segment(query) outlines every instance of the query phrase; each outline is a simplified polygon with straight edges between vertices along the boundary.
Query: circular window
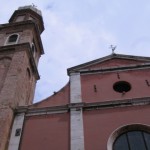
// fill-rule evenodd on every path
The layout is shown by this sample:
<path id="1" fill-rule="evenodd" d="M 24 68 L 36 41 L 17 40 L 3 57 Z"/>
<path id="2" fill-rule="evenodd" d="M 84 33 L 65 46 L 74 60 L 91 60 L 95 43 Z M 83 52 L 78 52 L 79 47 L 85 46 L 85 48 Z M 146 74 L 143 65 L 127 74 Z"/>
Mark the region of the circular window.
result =
<path id="1" fill-rule="evenodd" d="M 118 81 L 120 82 L 116 82 L 113 86 L 113 89 L 117 92 L 121 93 L 130 91 L 131 90 L 131 86 L 128 82 L 124 81 Z"/>

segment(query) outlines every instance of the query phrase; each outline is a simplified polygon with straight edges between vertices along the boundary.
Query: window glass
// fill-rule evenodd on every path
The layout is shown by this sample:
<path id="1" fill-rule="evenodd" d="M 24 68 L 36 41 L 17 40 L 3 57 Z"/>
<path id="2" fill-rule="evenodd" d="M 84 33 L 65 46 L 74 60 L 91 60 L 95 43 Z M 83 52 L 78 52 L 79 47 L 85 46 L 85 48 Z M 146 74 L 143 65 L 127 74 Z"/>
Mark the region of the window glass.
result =
<path id="1" fill-rule="evenodd" d="M 143 134 L 145 139 L 146 145 L 148 150 L 150 150 L 150 134 L 145 132 Z"/>
<path id="2" fill-rule="evenodd" d="M 18 35 L 16 34 L 12 35 L 11 35 L 8 40 L 8 43 L 12 43 L 13 41 L 13 43 L 17 41 Z"/>
<path id="3" fill-rule="evenodd" d="M 146 132 L 142 131 L 128 131 L 130 132 L 126 132 L 118 137 L 115 141 L 113 146 L 113 150 L 150 150 L 150 134 Z"/>
<path id="4" fill-rule="evenodd" d="M 34 57 L 35 57 L 36 51 L 34 43 L 32 43 L 32 47 L 31 48 L 33 56 Z"/>
<path id="5" fill-rule="evenodd" d="M 124 134 L 117 139 L 117 142 L 114 143 L 115 150 L 129 150 L 128 143 L 127 139 L 126 134 Z"/>
<path id="6" fill-rule="evenodd" d="M 131 86 L 130 83 L 129 83 L 125 81 L 120 81 L 118 82 L 117 82 L 113 85 L 113 89 L 117 92 L 121 93 L 130 91 L 131 90 Z"/>
<path id="7" fill-rule="evenodd" d="M 142 135 L 142 132 L 138 131 L 131 131 L 133 132 L 128 132 L 127 134 L 129 143 L 131 150 L 146 150 L 146 145 L 145 147 L 144 139 Z"/>
<path id="8" fill-rule="evenodd" d="M 32 44 L 32 49 L 31 47 L 32 50 L 33 55 L 35 52 L 35 47 L 33 43 Z"/>

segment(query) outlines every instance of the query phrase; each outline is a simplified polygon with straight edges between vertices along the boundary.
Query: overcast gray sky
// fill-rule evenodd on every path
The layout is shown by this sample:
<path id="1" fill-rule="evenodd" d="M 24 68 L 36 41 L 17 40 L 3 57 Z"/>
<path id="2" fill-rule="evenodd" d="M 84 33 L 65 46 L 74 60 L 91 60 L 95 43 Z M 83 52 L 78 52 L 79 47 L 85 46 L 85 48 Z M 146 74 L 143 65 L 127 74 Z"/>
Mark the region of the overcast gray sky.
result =
<path id="1" fill-rule="evenodd" d="M 14 10 L 18 9 L 19 6 L 31 5 L 33 2 L 42 12 L 45 26 L 45 30 L 42 34 L 42 38 L 45 54 L 41 57 L 39 67 L 39 72 L 41 79 L 37 82 L 37 86 L 35 96 L 35 102 L 44 99 L 49 96 L 53 94 L 54 91 L 59 91 L 69 80 L 66 69 L 107 55 L 111 54 L 111 50 L 109 48 L 111 44 L 117 45 L 116 53 L 123 54 L 133 55 L 150 56 L 150 0 L 31 0 L 4 0 L 0 6 L 0 24 L 7 23 Z"/>

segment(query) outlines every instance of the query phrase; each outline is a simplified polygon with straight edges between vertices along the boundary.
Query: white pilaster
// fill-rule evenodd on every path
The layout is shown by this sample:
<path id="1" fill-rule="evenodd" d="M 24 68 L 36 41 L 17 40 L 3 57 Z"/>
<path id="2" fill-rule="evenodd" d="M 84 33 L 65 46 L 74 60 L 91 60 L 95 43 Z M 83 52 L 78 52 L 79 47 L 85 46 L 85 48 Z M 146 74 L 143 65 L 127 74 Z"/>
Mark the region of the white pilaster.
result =
<path id="1" fill-rule="evenodd" d="M 71 117 L 70 121 L 71 131 L 70 130 L 71 138 L 71 150 L 84 150 L 84 135 L 83 124 L 82 107 L 81 109 L 71 108 L 70 113 Z M 81 95 L 81 88 L 80 73 L 73 73 L 72 75 L 71 73 L 70 80 L 70 102 L 73 103 L 78 103 L 82 102 Z"/>
<path id="2" fill-rule="evenodd" d="M 70 92 L 71 96 L 70 94 L 71 98 L 70 96 L 71 103 L 77 103 L 81 102 L 81 84 L 80 77 L 80 73 L 73 73 L 72 75 L 71 73 L 70 80 Z"/>
<path id="3" fill-rule="evenodd" d="M 18 150 L 19 149 L 19 145 L 21 136 L 22 130 L 24 119 L 24 113 L 16 115 L 14 121 L 11 134 L 9 144 L 8 150 Z"/>

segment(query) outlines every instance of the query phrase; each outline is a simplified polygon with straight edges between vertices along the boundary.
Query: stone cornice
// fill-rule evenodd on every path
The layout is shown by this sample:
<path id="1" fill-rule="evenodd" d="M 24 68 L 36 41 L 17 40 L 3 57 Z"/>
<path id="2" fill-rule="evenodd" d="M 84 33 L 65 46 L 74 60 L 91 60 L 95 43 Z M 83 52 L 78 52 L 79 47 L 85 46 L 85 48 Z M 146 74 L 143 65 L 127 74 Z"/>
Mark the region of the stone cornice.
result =
<path id="1" fill-rule="evenodd" d="M 60 106 L 49 107 L 39 108 L 30 108 L 29 106 L 25 106 L 19 107 L 14 111 L 17 113 L 25 113 L 27 117 L 28 116 L 41 115 L 50 114 L 57 113 L 61 113 L 68 112 L 69 108 L 68 109 L 68 105 L 64 105 Z"/>
<path id="2" fill-rule="evenodd" d="M 71 110 L 78 110 L 76 111 L 83 109 L 83 111 L 95 110 L 102 109 L 120 108 L 124 107 L 139 106 L 143 106 L 150 105 L 150 97 L 145 97 L 143 98 L 137 98 L 121 100 L 117 100 L 101 102 L 87 103 L 74 103 L 65 105 L 49 107 L 39 108 L 30 108 L 30 106 L 27 106 L 19 107 L 14 111 L 17 113 L 24 113 L 27 115 L 25 116 L 30 116 L 41 115 L 50 114 L 65 113 L 69 112 Z"/>
<path id="3" fill-rule="evenodd" d="M 139 61 L 145 61 L 146 63 L 150 63 L 150 57 L 146 57 L 136 56 L 128 55 L 117 54 L 113 54 L 106 56 L 92 61 L 85 63 L 84 63 L 80 65 L 75 66 L 67 69 L 68 76 L 69 75 L 72 73 L 77 72 L 81 72 L 81 71 L 86 69 L 83 68 L 86 68 L 90 66 L 98 64 L 106 61 L 109 60 L 116 58 L 119 59 L 125 59 Z M 110 69 L 114 68 L 116 67 L 113 67 Z"/>
<path id="4" fill-rule="evenodd" d="M 132 70 L 136 70 L 139 69 L 137 70 L 146 69 L 150 69 L 150 63 L 142 63 L 144 64 L 132 65 L 117 67 L 108 67 L 97 69 L 83 69 L 79 71 L 81 74 L 89 74 L 100 73 L 104 73 L 107 72 L 105 73 L 109 72 L 124 71 Z"/>

